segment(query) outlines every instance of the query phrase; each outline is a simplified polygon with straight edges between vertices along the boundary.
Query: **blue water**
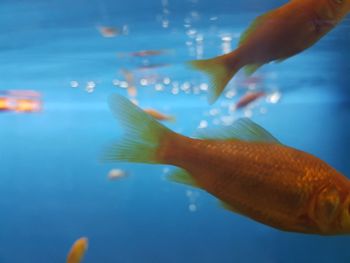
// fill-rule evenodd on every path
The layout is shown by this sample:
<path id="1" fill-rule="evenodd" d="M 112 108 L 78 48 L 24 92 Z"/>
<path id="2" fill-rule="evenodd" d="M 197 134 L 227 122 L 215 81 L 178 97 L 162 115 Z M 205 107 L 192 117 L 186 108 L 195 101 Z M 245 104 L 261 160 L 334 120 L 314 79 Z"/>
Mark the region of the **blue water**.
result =
<path id="1" fill-rule="evenodd" d="M 210 127 L 223 125 L 223 119 L 249 116 L 286 144 L 311 153 L 321 158 L 343 173 L 350 176 L 350 68 L 349 35 L 350 19 L 346 20 L 312 48 L 282 63 L 267 65 L 255 74 L 263 79 L 260 87 L 283 97 L 274 104 L 261 99 L 255 107 L 228 114 L 226 104 L 235 102 L 245 87 L 235 90 L 244 75 L 239 75 L 228 88 L 238 93 L 233 99 L 223 98 L 211 107 L 207 104 L 205 91 L 186 93 L 186 86 L 198 87 L 207 81 L 206 77 L 183 66 L 183 62 L 198 57 L 206 58 L 222 54 L 224 37 L 230 38 L 229 49 L 236 47 L 239 35 L 255 16 L 286 2 L 284 1 L 232 1 L 226 0 L 168 1 L 11 1 L 1 0 L 0 5 L 0 90 L 31 89 L 43 94 L 43 110 L 38 113 L 19 114 L 11 112 L 0 114 L 0 263 L 63 262 L 72 243 L 81 236 L 89 237 L 89 247 L 84 263 L 108 262 L 211 262 L 279 262 L 350 262 L 349 236 L 325 237 L 282 232 L 220 208 L 215 198 L 200 190 L 170 182 L 165 178 L 172 167 L 128 164 L 104 164 L 98 161 L 104 147 L 121 136 L 121 128 L 107 107 L 107 98 L 111 93 L 129 94 L 115 83 L 125 80 L 120 69 L 136 72 L 137 100 L 142 107 L 152 107 L 176 117 L 176 122 L 167 124 L 170 128 L 187 135 L 195 135 L 202 120 Z M 144 58 L 120 56 L 120 53 L 159 49 L 168 51 L 161 55 Z M 105 38 L 97 30 L 97 26 L 112 26 L 120 29 L 120 34 L 112 38 Z M 107 174 L 112 168 L 124 169 L 129 176 L 115 181 L 107 180 Z M 157 77 L 156 82 L 144 87 L 138 81 L 152 75 Z M 164 67 L 140 71 L 138 67 L 153 64 L 170 64 Z M 79 83 L 78 88 L 71 88 L 72 80 Z M 86 87 L 88 81 L 94 88 L 87 92 Z"/>

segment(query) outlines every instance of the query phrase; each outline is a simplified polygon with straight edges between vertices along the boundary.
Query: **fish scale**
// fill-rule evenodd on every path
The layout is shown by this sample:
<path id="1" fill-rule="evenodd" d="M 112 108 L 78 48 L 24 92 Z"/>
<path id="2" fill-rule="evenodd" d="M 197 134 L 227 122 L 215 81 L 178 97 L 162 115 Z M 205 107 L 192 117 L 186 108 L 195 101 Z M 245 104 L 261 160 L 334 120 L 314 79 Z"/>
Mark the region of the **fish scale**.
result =
<path id="1" fill-rule="evenodd" d="M 216 197 L 223 203 L 223 207 L 265 224 L 282 230 L 323 235 L 333 235 L 350 233 L 350 180 L 323 161 L 312 155 L 284 145 L 261 127 L 248 119 L 240 119 L 227 128 L 221 128 L 218 132 L 210 131 L 201 139 L 195 139 L 177 134 L 159 123 L 153 118 L 127 100 L 115 94 L 111 100 L 110 105 L 117 118 L 121 120 L 126 130 L 126 135 L 122 141 L 112 146 L 106 154 L 106 160 L 159 164 L 169 164 L 182 168 L 169 177 L 173 181 L 190 185 L 204 190 Z"/>
<path id="2" fill-rule="evenodd" d="M 278 144 L 246 142 L 235 140 L 229 142 L 217 141 L 191 140 L 187 139 L 183 141 L 183 136 L 180 140 L 172 138 L 174 145 L 166 147 L 171 150 L 171 160 L 164 161 L 179 166 L 190 172 L 200 186 L 226 203 L 233 210 L 269 225 L 289 230 L 300 229 L 306 218 L 299 218 L 308 214 L 310 201 L 315 193 L 325 184 L 329 184 L 332 173 L 329 173 L 330 168 L 322 162 L 317 162 L 316 158 L 303 152 Z M 178 156 L 173 156 L 175 151 Z"/>

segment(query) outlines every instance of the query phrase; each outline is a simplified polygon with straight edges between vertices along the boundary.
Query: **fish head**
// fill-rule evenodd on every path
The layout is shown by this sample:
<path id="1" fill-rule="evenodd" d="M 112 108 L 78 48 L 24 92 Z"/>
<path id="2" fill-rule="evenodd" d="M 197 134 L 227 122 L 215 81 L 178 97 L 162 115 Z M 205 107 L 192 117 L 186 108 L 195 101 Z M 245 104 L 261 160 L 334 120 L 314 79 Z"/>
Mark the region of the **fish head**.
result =
<path id="1" fill-rule="evenodd" d="M 339 216 L 341 207 L 341 197 L 338 189 L 334 186 L 327 186 L 320 191 L 316 197 L 315 204 L 313 208 L 313 220 L 318 226 L 321 232 L 325 234 L 328 234 L 332 232 L 337 232 L 340 227 L 338 223 L 337 217 Z"/>
<path id="2" fill-rule="evenodd" d="M 318 15 L 323 19 L 334 21 L 338 22 L 339 21 L 347 15 L 350 11 L 350 0 L 322 0 L 324 1 L 319 1 Z"/>
<path id="3" fill-rule="evenodd" d="M 350 193 L 349 191 L 346 195 L 345 199 L 340 208 L 339 222 L 340 222 L 341 227 L 342 231 L 341 232 L 345 234 L 350 234 Z"/>
<path id="4" fill-rule="evenodd" d="M 313 218 L 322 233 L 326 235 L 341 234 L 350 234 L 350 191 L 345 189 L 344 190 L 344 185 L 338 186 L 333 185 L 324 188 L 318 195 L 315 202 Z"/>

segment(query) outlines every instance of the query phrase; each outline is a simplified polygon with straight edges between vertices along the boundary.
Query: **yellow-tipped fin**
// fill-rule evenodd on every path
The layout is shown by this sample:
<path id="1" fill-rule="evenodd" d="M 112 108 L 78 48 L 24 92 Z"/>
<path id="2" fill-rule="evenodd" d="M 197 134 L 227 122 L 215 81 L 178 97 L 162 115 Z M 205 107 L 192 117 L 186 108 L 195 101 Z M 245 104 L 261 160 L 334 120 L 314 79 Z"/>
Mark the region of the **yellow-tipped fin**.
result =
<path id="1" fill-rule="evenodd" d="M 228 204 L 222 201 L 219 201 L 219 206 L 224 209 L 229 211 L 232 212 L 239 214 L 242 214 L 236 210 L 231 206 Z"/>
<path id="2" fill-rule="evenodd" d="M 251 75 L 260 68 L 263 64 L 248 64 L 250 65 L 246 65 L 244 68 L 244 71 L 247 76 L 250 76 Z"/>
<path id="3" fill-rule="evenodd" d="M 127 99 L 119 95 L 115 94 L 110 97 L 109 104 L 111 109 L 115 116 L 121 123 L 125 130 L 125 134 L 124 138 L 107 149 L 102 159 L 104 161 L 122 161 L 142 163 L 159 163 L 162 161 L 157 159 L 157 152 L 161 144 L 162 139 L 167 134 L 173 132 L 158 122 L 152 117 Z"/>
<path id="4" fill-rule="evenodd" d="M 84 237 L 82 237 L 75 241 L 75 242 L 72 246 L 67 256 L 66 263 L 80 263 L 82 260 L 88 247 L 88 239 Z"/>
<path id="5" fill-rule="evenodd" d="M 196 182 L 190 173 L 183 169 L 177 169 L 167 178 L 170 180 L 174 182 L 183 184 L 195 187 L 198 187 Z"/>
<path id="6" fill-rule="evenodd" d="M 238 60 L 233 63 L 227 64 L 226 61 L 226 55 L 204 60 L 198 60 L 190 61 L 189 64 L 191 67 L 204 72 L 208 74 L 210 78 L 211 82 L 211 87 L 209 87 L 209 95 L 208 100 L 210 104 L 214 103 L 223 91 L 231 79 L 238 71 L 241 68 L 240 63 Z"/>
<path id="7" fill-rule="evenodd" d="M 257 142 L 280 143 L 274 136 L 262 127 L 247 118 L 240 118 L 234 122 L 231 126 L 226 127 L 222 127 L 219 129 L 214 129 L 204 130 L 200 132 L 199 137 L 204 139 L 219 140 L 237 140 Z"/>

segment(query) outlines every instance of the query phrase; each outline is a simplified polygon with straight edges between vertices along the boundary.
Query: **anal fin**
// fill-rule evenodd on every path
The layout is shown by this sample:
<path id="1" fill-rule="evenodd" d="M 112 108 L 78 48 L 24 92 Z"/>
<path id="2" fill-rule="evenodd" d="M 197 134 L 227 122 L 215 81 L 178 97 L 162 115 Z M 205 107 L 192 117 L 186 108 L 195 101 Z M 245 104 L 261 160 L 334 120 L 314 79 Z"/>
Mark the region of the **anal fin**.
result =
<path id="1" fill-rule="evenodd" d="M 245 74 L 249 76 L 251 75 L 260 68 L 263 64 L 258 64 L 259 63 L 255 64 L 250 64 L 245 66 L 244 69 Z"/>
<path id="2" fill-rule="evenodd" d="M 183 169 L 177 169 L 167 178 L 170 180 L 174 182 L 175 182 L 199 188 L 199 187 L 194 179 L 190 173 Z"/>
<path id="3" fill-rule="evenodd" d="M 220 207 L 231 212 L 233 212 L 239 214 L 241 213 L 239 212 L 233 208 L 228 204 L 222 201 L 219 202 Z"/>

